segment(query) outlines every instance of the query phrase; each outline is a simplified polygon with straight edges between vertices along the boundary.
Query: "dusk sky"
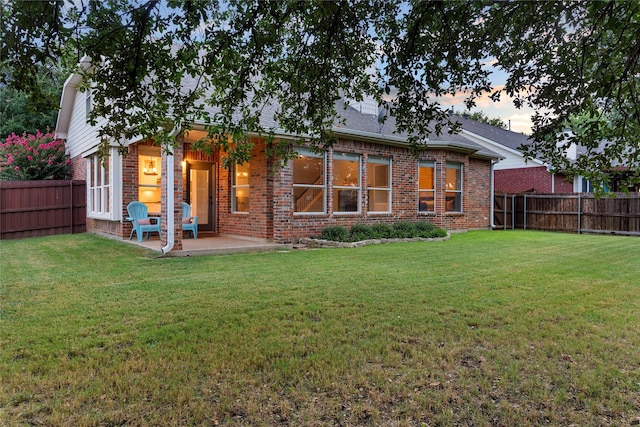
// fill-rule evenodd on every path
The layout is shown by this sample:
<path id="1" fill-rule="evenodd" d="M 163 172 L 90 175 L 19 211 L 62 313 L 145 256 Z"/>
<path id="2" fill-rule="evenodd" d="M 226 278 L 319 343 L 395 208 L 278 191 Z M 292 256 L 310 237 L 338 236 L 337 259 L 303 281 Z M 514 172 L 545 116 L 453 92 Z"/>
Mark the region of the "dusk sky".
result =
<path id="1" fill-rule="evenodd" d="M 477 100 L 476 107 L 471 110 L 471 112 L 481 111 L 487 116 L 491 118 L 499 118 L 506 124 L 510 122 L 512 131 L 528 134 L 531 134 L 531 117 L 534 113 L 533 109 L 523 107 L 518 109 L 514 106 L 511 98 L 503 94 L 501 98 L 500 102 L 493 102 L 488 96 Z M 453 106 L 456 112 L 465 112 L 466 108 L 463 101 L 465 96 L 461 95 L 460 96 L 443 98 L 440 101 L 443 106 Z"/>
<path id="2" fill-rule="evenodd" d="M 494 102 L 487 96 L 477 100 L 476 105 L 471 111 L 472 113 L 480 111 L 490 118 L 500 118 L 504 123 L 508 125 L 510 120 L 511 131 L 530 134 L 532 125 L 531 118 L 534 114 L 534 109 L 527 107 L 523 107 L 518 109 L 514 106 L 512 98 L 503 93 L 499 102 Z M 507 79 L 507 75 L 499 69 L 494 68 L 495 62 L 491 60 L 485 64 L 485 68 L 490 69 L 492 73 L 490 78 L 494 83 L 494 89 L 502 89 Z M 466 111 L 466 107 L 464 103 L 464 94 L 460 94 L 455 97 L 446 97 L 439 100 L 445 106 L 453 106 L 456 112 L 462 112 Z"/>

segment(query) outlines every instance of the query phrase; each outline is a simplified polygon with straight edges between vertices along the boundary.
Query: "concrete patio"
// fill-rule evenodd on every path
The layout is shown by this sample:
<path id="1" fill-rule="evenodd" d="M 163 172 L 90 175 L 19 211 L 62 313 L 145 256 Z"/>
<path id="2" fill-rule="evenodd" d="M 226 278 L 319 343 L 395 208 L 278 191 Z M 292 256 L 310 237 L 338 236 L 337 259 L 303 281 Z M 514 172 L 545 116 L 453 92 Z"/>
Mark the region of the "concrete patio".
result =
<path id="1" fill-rule="evenodd" d="M 183 247 L 180 251 L 173 250 L 165 256 L 185 256 L 216 255 L 238 253 L 273 251 L 281 250 L 286 251 L 290 250 L 294 247 L 290 245 L 277 244 L 265 241 L 225 236 L 217 236 L 213 237 L 184 238 L 182 242 Z M 162 245 L 157 235 L 152 235 L 149 240 L 143 239 L 142 242 L 138 242 L 135 236 L 130 240 L 124 240 L 125 242 L 144 247 L 148 249 L 162 253 Z"/>

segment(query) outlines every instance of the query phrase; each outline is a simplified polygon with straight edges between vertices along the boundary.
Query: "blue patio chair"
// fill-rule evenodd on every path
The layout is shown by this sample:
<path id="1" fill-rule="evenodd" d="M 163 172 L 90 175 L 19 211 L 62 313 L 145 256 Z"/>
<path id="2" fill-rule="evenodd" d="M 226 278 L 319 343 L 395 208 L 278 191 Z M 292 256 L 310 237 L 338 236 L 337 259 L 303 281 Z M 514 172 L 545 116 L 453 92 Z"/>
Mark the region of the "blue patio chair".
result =
<path id="1" fill-rule="evenodd" d="M 130 241 L 132 237 L 135 230 L 139 242 L 141 242 L 143 233 L 146 233 L 146 238 L 148 241 L 150 232 L 157 232 L 160 236 L 160 218 L 156 217 L 148 217 L 148 209 L 146 205 L 138 201 L 134 201 L 127 205 L 127 209 L 129 216 L 128 220 L 132 221 L 133 229 L 130 235 Z"/>
<path id="2" fill-rule="evenodd" d="M 195 241 L 197 238 L 198 222 L 198 216 L 191 216 L 191 206 L 183 201 L 182 204 L 183 213 L 182 220 L 182 231 L 191 231 Z"/>

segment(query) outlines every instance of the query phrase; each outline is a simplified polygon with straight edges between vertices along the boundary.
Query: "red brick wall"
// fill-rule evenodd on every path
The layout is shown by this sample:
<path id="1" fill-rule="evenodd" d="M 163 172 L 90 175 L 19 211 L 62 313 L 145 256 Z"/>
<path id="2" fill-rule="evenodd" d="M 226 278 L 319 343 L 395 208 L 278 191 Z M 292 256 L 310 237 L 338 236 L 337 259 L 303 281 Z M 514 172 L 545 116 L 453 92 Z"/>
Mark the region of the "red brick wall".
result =
<path id="1" fill-rule="evenodd" d="M 87 230 L 92 232 L 106 236 L 118 238 L 118 239 L 123 238 L 123 225 L 120 221 L 100 220 L 102 219 L 87 218 Z M 126 237 L 128 238 L 130 232 L 126 232 Z"/>
<path id="2" fill-rule="evenodd" d="M 223 234 L 241 236 L 259 239 L 273 239 L 273 216 L 271 209 L 273 202 L 273 195 L 274 175 L 270 173 L 271 165 L 265 157 L 265 141 L 260 139 L 253 139 L 254 146 L 251 153 L 249 182 L 250 192 L 249 213 L 231 213 L 231 178 L 230 171 L 219 166 L 217 174 L 218 178 L 216 191 L 217 197 L 217 209 L 218 231 Z"/>
<path id="3" fill-rule="evenodd" d="M 72 169 L 72 179 L 77 180 L 86 180 L 86 159 L 81 156 L 77 156 L 71 159 L 70 158 Z"/>
<path id="4" fill-rule="evenodd" d="M 491 209 L 491 192 L 490 163 L 485 160 L 470 158 L 467 169 L 466 178 L 463 183 L 469 187 L 469 191 L 464 191 L 464 198 L 466 201 L 464 209 L 468 216 L 466 223 L 467 229 L 482 229 L 486 228 L 490 225 Z"/>
<path id="5" fill-rule="evenodd" d="M 500 170 L 494 170 L 495 188 L 495 192 L 518 193 L 528 192 L 547 193 L 573 193 L 573 182 L 567 181 L 565 175 L 561 174 L 551 175 L 543 165 L 538 167 Z M 554 181 L 552 186 L 552 177 Z"/>
<path id="6" fill-rule="evenodd" d="M 138 144 L 128 146 L 128 153 L 122 158 L 122 217 L 124 218 L 128 217 L 127 206 L 130 202 L 138 200 Z M 131 222 L 123 221 L 123 233 L 122 238 L 128 238 L 132 229 Z"/>

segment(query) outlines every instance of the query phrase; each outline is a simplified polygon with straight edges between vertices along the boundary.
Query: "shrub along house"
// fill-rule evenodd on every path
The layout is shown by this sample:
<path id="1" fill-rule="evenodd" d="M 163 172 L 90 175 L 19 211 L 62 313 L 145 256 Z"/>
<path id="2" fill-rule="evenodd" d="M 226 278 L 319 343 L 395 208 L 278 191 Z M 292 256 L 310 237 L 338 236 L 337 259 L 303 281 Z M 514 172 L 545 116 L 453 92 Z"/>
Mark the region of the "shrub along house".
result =
<path id="1" fill-rule="evenodd" d="M 56 130 L 58 137 L 65 139 L 74 168 L 74 179 L 86 179 L 88 192 L 87 227 L 89 231 L 125 239 L 131 234 L 131 224 L 126 220 L 128 203 L 138 200 L 146 204 L 151 212 L 161 216 L 163 251 L 182 249 L 181 201 L 192 205 L 192 215 L 198 216 L 199 236 L 230 235 L 282 243 L 295 243 L 299 238 L 317 235 L 327 226 L 384 223 L 391 224 L 401 221 L 428 221 L 452 231 L 489 228 L 492 208 L 492 168 L 499 155 L 461 135 L 434 137 L 425 142 L 425 148 L 417 157 L 411 154 L 406 136 L 393 134 L 394 124 L 392 117 L 382 125 L 378 120 L 378 107 L 371 101 L 350 104 L 342 113 L 347 122 L 333 127 L 338 142 L 322 153 L 296 146 L 297 158 L 271 173 L 274 160 L 265 155 L 265 140 L 255 135 L 250 161 L 226 170 L 220 161 L 224 153 L 192 150 L 192 143 L 206 136 L 203 123 L 191 123 L 189 132 L 175 132 L 178 143 L 172 155 L 161 154 L 160 147 L 143 140 L 126 142 L 128 153 L 120 156 L 115 141 L 105 164 L 99 161 L 97 128 L 87 122 L 91 94 L 77 90 L 82 78 L 78 75 L 71 75 L 64 86 Z M 293 140 L 292 136 L 276 132 L 276 138 Z"/>

